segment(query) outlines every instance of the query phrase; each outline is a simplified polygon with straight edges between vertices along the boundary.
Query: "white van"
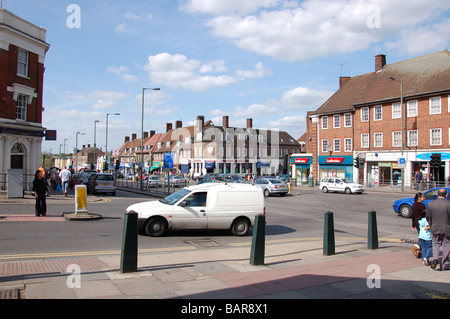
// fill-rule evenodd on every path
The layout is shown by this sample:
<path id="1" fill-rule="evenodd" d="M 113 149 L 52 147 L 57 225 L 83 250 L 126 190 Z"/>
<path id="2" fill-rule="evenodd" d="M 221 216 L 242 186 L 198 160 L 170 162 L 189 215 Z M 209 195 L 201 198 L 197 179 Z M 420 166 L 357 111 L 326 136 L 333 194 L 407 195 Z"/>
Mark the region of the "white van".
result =
<path id="1" fill-rule="evenodd" d="M 254 222 L 255 216 L 261 214 L 265 215 L 265 204 L 263 194 L 258 186 L 246 184 L 205 183 L 184 188 L 177 192 L 157 201 L 150 201 L 131 205 L 127 208 L 127 212 L 133 211 L 138 214 L 139 231 L 151 236 L 162 236 L 168 228 L 174 230 L 183 229 L 230 229 L 235 236 L 245 236 Z"/>

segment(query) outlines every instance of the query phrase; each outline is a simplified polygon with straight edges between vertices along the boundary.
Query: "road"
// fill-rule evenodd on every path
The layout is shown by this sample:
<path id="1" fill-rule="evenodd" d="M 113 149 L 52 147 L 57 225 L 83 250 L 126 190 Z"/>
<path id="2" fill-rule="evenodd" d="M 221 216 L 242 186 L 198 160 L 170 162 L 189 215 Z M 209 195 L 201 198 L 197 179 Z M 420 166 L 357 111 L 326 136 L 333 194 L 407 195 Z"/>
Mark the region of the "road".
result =
<path id="1" fill-rule="evenodd" d="M 358 195 L 350 195 L 330 193 L 324 194 L 315 189 L 295 189 L 294 194 L 283 197 L 274 196 L 266 199 L 266 241 L 321 239 L 323 235 L 324 212 L 333 211 L 336 238 L 358 238 L 367 236 L 368 211 L 376 210 L 379 237 L 390 239 L 414 239 L 417 234 L 410 229 L 411 221 L 397 216 L 392 209 L 392 201 L 404 195 L 374 192 Z M 76 256 L 86 254 L 113 254 L 120 253 L 122 243 L 124 216 L 125 208 L 134 203 L 156 199 L 145 196 L 122 191 L 118 191 L 116 196 L 97 196 L 88 203 L 88 212 L 102 214 L 103 219 L 94 221 L 42 221 L 38 222 L 12 221 L 0 221 L 0 261 L 25 258 L 43 258 L 47 256 Z M 251 243 L 251 236 L 235 237 L 224 231 L 181 231 L 168 233 L 165 237 L 158 238 L 139 236 L 139 252 L 176 249 L 189 249 L 193 246 L 211 248 L 217 248 Z M 0 215 L 32 214 L 34 209 L 32 204 L 16 204 L 0 204 Z M 64 212 L 73 212 L 74 204 L 69 201 L 59 204 L 48 204 L 48 215 L 59 215 Z"/>

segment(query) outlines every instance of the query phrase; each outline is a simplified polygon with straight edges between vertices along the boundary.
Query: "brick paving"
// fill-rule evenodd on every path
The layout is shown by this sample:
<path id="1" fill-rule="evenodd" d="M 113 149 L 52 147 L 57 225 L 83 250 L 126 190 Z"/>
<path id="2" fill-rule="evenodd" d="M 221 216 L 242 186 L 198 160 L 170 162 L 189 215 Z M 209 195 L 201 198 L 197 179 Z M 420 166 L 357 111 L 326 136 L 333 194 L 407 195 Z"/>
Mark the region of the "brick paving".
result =
<path id="1" fill-rule="evenodd" d="M 7 215 L 0 215 L 0 222 L 60 222 L 65 220 L 66 219 L 62 216 L 58 215 L 52 215 L 40 216 L 38 217 L 34 215 L 30 214 L 11 214 Z"/>

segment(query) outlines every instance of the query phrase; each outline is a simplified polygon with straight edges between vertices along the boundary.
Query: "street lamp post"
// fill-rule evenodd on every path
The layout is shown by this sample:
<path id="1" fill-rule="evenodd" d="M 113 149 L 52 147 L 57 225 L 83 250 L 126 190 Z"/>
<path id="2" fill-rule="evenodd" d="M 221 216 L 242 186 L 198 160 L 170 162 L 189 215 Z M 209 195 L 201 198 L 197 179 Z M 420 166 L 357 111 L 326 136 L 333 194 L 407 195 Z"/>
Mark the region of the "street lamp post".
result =
<path id="1" fill-rule="evenodd" d="M 93 168 L 97 169 L 97 162 L 96 145 L 96 124 L 99 123 L 99 120 L 95 120 L 94 123 L 94 155 L 95 167 Z"/>
<path id="2" fill-rule="evenodd" d="M 108 160 L 109 162 L 108 153 L 108 116 L 111 115 L 120 115 L 120 113 L 107 113 L 106 116 L 106 138 L 105 155 L 105 160 L 109 165 Z"/>
<path id="3" fill-rule="evenodd" d="M 144 95 L 145 90 L 149 90 L 158 91 L 161 89 L 159 88 L 143 88 L 142 91 L 142 105 L 141 110 L 142 114 L 141 121 L 141 136 L 140 163 L 142 163 L 142 164 L 139 165 L 139 177 L 140 181 L 139 186 L 140 184 L 140 190 L 142 190 L 143 165 L 143 142 L 144 138 L 143 134 L 144 114 Z"/>
<path id="4" fill-rule="evenodd" d="M 78 153 L 78 136 L 79 134 L 84 135 L 86 134 L 81 132 L 76 132 L 76 145 L 75 162 L 75 169 L 74 171 L 76 175 L 77 171 L 77 167 Z"/>
<path id="5" fill-rule="evenodd" d="M 403 106 L 403 84 L 402 80 L 398 80 L 393 77 L 389 77 L 390 80 L 399 82 L 400 84 L 400 98 L 401 118 L 401 139 L 402 137 L 401 144 L 401 154 L 403 158 L 405 142 L 404 144 L 404 142 L 406 137 L 406 125 L 404 125 L 404 120 L 406 117 Z M 405 168 L 401 167 L 401 191 L 404 192 L 404 169 Z"/>

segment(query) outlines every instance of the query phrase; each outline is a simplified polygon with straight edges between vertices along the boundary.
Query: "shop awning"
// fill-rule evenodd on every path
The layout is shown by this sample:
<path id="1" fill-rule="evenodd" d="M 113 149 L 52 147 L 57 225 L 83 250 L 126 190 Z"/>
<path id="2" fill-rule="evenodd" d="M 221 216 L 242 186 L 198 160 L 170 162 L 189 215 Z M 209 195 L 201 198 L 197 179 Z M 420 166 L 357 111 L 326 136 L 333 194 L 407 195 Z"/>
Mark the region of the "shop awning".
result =
<path id="1" fill-rule="evenodd" d="M 270 163 L 266 162 L 257 162 L 256 164 L 256 168 L 266 167 L 270 167 Z"/>
<path id="2" fill-rule="evenodd" d="M 153 162 L 153 163 L 150 169 L 152 171 L 159 168 L 163 166 L 163 162 Z"/>
<path id="3" fill-rule="evenodd" d="M 205 169 L 215 169 L 216 165 L 216 162 L 214 161 L 206 161 L 205 164 Z"/>

